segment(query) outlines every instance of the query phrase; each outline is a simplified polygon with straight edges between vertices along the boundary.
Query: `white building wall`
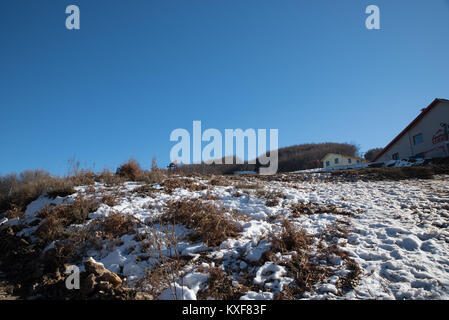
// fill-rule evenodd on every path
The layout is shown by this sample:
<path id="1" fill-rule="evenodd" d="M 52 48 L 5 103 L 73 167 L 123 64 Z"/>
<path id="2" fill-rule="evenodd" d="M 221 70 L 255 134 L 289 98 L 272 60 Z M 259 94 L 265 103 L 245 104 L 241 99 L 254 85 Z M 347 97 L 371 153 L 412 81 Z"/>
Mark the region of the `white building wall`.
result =
<path id="1" fill-rule="evenodd" d="M 392 160 L 395 153 L 398 153 L 400 159 L 409 158 L 421 154 L 426 158 L 442 157 L 449 156 L 447 141 L 444 141 L 444 128 L 439 124 L 444 123 L 449 124 L 449 101 L 440 101 L 412 128 L 404 135 L 377 160 L 378 162 Z M 415 145 L 413 139 L 414 135 L 422 134 L 423 138 L 423 142 Z"/>

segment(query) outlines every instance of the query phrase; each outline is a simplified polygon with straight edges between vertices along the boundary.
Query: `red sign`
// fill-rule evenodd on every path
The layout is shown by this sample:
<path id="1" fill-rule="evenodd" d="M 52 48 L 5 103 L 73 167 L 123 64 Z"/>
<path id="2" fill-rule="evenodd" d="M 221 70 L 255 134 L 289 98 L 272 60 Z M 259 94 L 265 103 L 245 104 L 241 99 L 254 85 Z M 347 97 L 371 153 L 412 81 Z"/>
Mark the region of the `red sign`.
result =
<path id="1" fill-rule="evenodd" d="M 444 132 L 444 130 L 440 129 L 435 133 L 435 134 L 432 139 L 432 143 L 435 145 L 445 141 L 446 139 Z"/>

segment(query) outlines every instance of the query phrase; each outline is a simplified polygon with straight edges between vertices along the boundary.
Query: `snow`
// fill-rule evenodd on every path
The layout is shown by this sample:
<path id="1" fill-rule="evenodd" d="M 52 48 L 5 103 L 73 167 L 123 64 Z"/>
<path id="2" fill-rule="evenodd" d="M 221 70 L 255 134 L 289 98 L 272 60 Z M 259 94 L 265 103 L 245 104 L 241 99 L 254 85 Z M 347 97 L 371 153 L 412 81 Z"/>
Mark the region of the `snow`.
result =
<path id="1" fill-rule="evenodd" d="M 132 215 L 144 223 L 138 232 L 152 232 L 149 241 L 158 241 L 162 244 L 160 252 L 144 250 L 142 243 L 133 235 L 125 235 L 112 244 L 105 245 L 100 249 L 93 249 L 89 254 L 110 270 L 126 277 L 128 285 L 132 286 L 159 262 L 162 255 L 174 257 L 178 254 L 193 257 L 179 273 L 170 287 L 162 291 L 158 299 L 196 299 L 199 291 L 205 289 L 209 274 L 198 270 L 199 266 L 221 265 L 235 285 L 241 284 L 241 277 L 248 272 L 253 275 L 252 283 L 261 290 L 246 291 L 239 299 L 246 300 L 272 299 L 294 280 L 289 277 L 288 270 L 280 262 L 290 259 L 291 255 L 278 255 L 279 263 L 270 261 L 262 261 L 263 254 L 272 248 L 269 235 L 280 230 L 281 218 L 289 219 L 296 227 L 301 227 L 317 241 L 322 232 L 344 221 L 348 228 L 348 238 L 333 239 L 361 268 L 360 280 L 354 289 L 341 293 L 337 286 L 339 277 L 348 273 L 345 261 L 338 256 L 328 257 L 334 272 L 328 278 L 317 284 L 312 292 L 307 292 L 304 298 L 311 299 L 449 299 L 449 192 L 449 176 L 440 175 L 431 180 L 371 181 L 341 182 L 316 179 L 291 183 L 275 181 L 263 181 L 264 191 L 281 192 L 286 196 L 275 207 L 266 206 L 266 199 L 256 196 L 255 192 L 245 191 L 234 187 L 210 186 L 209 190 L 195 191 L 180 188 L 167 195 L 163 190 L 147 197 L 137 196 L 130 192 L 140 184 L 126 183 L 117 191 L 124 192 L 119 204 L 113 208 L 103 205 L 95 212 L 88 215 L 93 220 L 110 214 L 113 210 Z M 236 208 L 242 216 L 234 221 L 242 227 L 242 231 L 237 238 L 228 239 L 215 248 L 200 242 L 190 243 L 186 237 L 191 231 L 183 226 L 175 225 L 172 231 L 178 241 L 176 250 L 169 244 L 164 227 L 157 223 L 166 203 L 170 200 L 194 198 L 201 198 L 207 192 L 217 197 L 220 204 L 230 212 Z M 353 216 L 344 216 L 328 213 L 294 216 L 288 206 L 299 202 L 335 205 L 351 212 Z M 44 195 L 30 204 L 25 213 L 25 224 L 35 219 L 37 212 L 47 205 L 69 203 L 75 195 L 63 198 L 49 199 Z M 20 235 L 31 235 L 36 230 L 36 226 L 23 228 Z M 95 189 L 105 191 L 104 185 L 96 184 Z M 408 165 L 403 162 L 396 162 L 388 165 Z M 239 198 L 232 195 L 237 191 L 243 193 Z M 201 260 L 204 255 L 211 262 L 205 263 Z M 76 190 L 81 194 L 86 190 L 80 187 Z M 144 259 L 138 258 L 144 254 L 148 256 Z M 326 173 L 313 173 L 319 176 Z"/>

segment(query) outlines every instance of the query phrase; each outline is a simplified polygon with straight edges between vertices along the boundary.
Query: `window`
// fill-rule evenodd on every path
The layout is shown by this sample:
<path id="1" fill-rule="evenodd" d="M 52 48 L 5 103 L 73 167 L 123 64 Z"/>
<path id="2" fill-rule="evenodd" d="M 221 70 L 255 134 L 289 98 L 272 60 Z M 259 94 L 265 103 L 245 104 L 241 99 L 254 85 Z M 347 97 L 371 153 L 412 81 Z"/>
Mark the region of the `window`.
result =
<path id="1" fill-rule="evenodd" d="M 414 145 L 415 145 L 419 144 L 423 142 L 423 136 L 421 132 L 420 134 L 418 134 L 414 136 L 413 135 L 413 139 Z"/>
<path id="2" fill-rule="evenodd" d="M 352 159 L 348 159 L 348 163 L 351 164 L 352 163 Z"/>
<path id="3" fill-rule="evenodd" d="M 395 160 L 399 160 L 399 153 L 396 153 L 392 155 L 392 159 Z"/>
<path id="4" fill-rule="evenodd" d="M 330 165 L 330 161 L 326 161 L 326 167 L 329 167 Z"/>
<path id="5" fill-rule="evenodd" d="M 360 160 L 357 160 L 356 163 L 359 164 L 360 162 Z"/>
<path id="6" fill-rule="evenodd" d="M 337 158 L 336 157 L 334 161 L 336 165 L 337 164 L 339 163 L 339 159 Z"/>

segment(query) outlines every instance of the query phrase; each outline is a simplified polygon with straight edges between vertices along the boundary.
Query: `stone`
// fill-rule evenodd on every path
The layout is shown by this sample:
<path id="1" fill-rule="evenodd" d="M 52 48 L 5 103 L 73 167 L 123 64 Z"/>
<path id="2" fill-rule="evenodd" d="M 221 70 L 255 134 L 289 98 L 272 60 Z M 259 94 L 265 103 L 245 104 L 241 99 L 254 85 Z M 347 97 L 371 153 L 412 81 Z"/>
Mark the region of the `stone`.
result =
<path id="1" fill-rule="evenodd" d="M 96 262 L 93 258 L 90 258 L 84 262 L 84 266 L 87 274 L 94 274 L 94 275 L 99 277 L 103 275 L 107 269 L 105 269 L 104 265 L 101 263 Z"/>
<path id="2" fill-rule="evenodd" d="M 116 274 L 106 269 L 102 276 L 98 279 L 101 281 L 105 281 L 111 283 L 113 286 L 115 288 L 121 285 L 122 283 L 122 281 L 120 277 Z"/>

